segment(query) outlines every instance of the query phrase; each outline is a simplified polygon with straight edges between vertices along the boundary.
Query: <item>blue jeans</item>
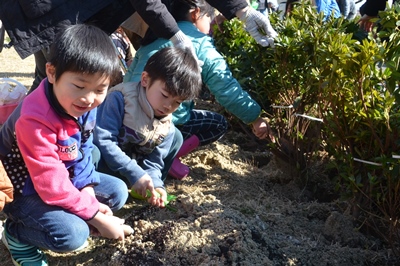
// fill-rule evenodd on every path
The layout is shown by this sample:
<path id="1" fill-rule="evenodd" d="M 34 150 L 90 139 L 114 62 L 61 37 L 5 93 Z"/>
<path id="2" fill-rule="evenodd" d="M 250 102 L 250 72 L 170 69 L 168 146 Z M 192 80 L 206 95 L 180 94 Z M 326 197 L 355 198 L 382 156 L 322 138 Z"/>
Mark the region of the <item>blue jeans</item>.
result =
<path id="1" fill-rule="evenodd" d="M 44 203 L 38 195 L 31 195 L 29 196 L 23 196 L 16 198 L 12 203 L 5 205 L 4 212 L 8 216 L 5 227 L 8 233 L 22 243 L 32 245 L 40 248 L 47 249 L 57 252 L 68 252 L 76 249 L 82 246 L 87 239 L 90 232 L 88 224 L 81 218 L 58 206 L 54 206 Z M 98 201 L 110 207 L 112 211 L 116 211 L 122 208 L 128 197 L 128 188 L 122 180 L 106 174 L 99 173 L 100 177 L 100 184 L 94 187 L 95 193 Z"/>

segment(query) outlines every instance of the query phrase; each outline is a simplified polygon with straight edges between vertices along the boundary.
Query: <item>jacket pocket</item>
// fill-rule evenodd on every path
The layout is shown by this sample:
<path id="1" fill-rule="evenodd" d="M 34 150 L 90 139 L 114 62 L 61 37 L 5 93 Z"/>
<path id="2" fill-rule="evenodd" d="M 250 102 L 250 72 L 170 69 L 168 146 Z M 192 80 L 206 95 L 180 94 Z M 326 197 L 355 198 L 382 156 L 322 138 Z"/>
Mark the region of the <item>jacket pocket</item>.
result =
<path id="1" fill-rule="evenodd" d="M 34 19 L 44 15 L 45 14 L 58 7 L 68 1 L 69 0 L 18 0 L 19 3 L 25 15 L 30 19 Z"/>

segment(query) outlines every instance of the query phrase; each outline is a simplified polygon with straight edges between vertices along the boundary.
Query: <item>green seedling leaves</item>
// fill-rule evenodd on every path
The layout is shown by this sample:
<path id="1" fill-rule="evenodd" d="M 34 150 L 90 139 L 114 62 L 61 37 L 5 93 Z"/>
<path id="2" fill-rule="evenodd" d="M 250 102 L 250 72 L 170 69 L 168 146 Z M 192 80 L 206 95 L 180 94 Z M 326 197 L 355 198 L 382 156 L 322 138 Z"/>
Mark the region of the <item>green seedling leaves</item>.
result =
<path id="1" fill-rule="evenodd" d="M 146 196 L 148 197 L 144 197 L 132 189 L 131 191 L 130 189 L 130 194 L 133 198 L 141 200 L 146 200 L 152 196 L 150 190 L 146 190 Z M 167 200 L 165 203 L 165 207 L 170 210 L 173 211 L 177 211 L 177 209 L 169 205 L 170 202 L 176 200 L 177 197 L 175 195 L 169 194 L 167 192 Z M 162 196 L 156 191 L 156 196 L 158 198 Z"/>

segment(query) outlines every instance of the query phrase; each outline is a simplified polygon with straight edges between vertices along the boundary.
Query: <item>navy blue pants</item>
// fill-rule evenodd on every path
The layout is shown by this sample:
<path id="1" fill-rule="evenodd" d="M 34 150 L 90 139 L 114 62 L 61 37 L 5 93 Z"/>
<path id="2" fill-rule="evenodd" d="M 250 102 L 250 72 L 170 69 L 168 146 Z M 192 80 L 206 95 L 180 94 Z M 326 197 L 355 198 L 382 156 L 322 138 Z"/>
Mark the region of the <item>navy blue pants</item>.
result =
<path id="1" fill-rule="evenodd" d="M 181 125 L 176 125 L 182 134 L 184 140 L 188 139 L 190 136 L 195 135 L 199 138 L 200 142 L 200 146 L 208 144 L 218 140 L 225 134 L 228 128 L 228 124 L 224 116 L 214 112 L 205 110 L 199 110 L 193 109 L 190 113 L 190 118 L 185 124 Z"/>

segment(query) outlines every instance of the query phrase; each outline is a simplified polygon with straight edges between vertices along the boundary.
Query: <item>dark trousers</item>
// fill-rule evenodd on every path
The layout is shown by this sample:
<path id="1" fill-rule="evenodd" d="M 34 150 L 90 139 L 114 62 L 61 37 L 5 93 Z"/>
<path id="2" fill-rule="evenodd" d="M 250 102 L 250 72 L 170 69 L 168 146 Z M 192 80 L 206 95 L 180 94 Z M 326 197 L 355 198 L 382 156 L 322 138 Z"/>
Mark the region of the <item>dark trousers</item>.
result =
<path id="1" fill-rule="evenodd" d="M 224 116 L 220 114 L 211 111 L 205 110 L 201 110 L 193 109 L 190 113 L 190 118 L 185 124 L 175 126 L 181 131 L 184 140 L 188 139 L 190 136 L 195 135 L 199 138 L 200 146 L 208 144 L 218 140 L 225 134 L 228 129 L 228 124 Z"/>
<path id="2" fill-rule="evenodd" d="M 48 61 L 48 49 L 43 49 L 33 54 L 35 55 L 34 56 L 35 60 L 35 78 L 30 89 L 30 93 L 31 92 L 37 88 L 42 80 L 47 76 L 46 73 L 46 64 Z"/>

